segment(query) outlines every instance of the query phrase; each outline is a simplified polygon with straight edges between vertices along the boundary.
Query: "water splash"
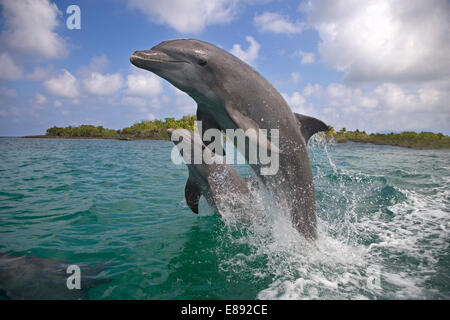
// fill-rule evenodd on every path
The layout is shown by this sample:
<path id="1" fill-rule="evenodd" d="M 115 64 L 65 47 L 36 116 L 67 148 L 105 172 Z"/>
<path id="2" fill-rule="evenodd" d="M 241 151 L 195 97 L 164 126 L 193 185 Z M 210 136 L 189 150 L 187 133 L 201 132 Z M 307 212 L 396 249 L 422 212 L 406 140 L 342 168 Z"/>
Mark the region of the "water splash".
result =
<path id="1" fill-rule="evenodd" d="M 228 244 L 217 252 L 222 260 L 220 266 L 221 272 L 247 274 L 246 278 L 254 278 L 269 282 L 268 286 L 257 294 L 257 299 L 366 299 L 389 298 L 414 298 L 430 296 L 442 296 L 442 293 L 426 289 L 428 281 L 432 280 L 433 270 L 438 262 L 438 256 L 448 249 L 448 203 L 442 204 L 440 200 L 448 196 L 448 184 L 433 196 L 424 197 L 413 192 L 392 186 L 384 176 L 364 173 L 338 167 L 332 157 L 334 143 L 316 139 L 309 148 L 318 198 L 317 208 L 319 236 L 314 244 L 305 240 L 292 225 L 288 216 L 282 208 L 276 206 L 270 194 L 261 186 L 252 193 L 255 203 L 250 224 L 241 225 L 235 212 L 229 212 L 224 218 L 224 228 L 219 242 Z M 415 259 L 419 264 L 413 272 L 408 263 L 407 259 Z M 240 247 L 231 255 L 225 253 L 231 246 Z M 428 245 L 423 245 L 425 239 Z"/>

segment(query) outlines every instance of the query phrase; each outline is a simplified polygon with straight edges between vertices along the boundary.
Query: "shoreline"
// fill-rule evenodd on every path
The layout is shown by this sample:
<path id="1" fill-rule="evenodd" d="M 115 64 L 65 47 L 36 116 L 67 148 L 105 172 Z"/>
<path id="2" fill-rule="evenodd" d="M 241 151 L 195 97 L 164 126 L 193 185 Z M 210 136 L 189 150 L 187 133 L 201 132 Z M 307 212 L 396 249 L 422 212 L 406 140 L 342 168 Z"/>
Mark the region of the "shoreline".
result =
<path id="1" fill-rule="evenodd" d="M 85 125 L 61 127 L 54 126 L 47 129 L 45 134 L 25 136 L 22 138 L 63 139 L 95 139 L 118 140 L 130 141 L 133 140 L 160 140 L 171 141 L 166 132 L 168 128 L 181 128 L 193 130 L 195 127 L 196 115 L 188 115 L 176 120 L 173 118 L 166 118 L 162 120 L 143 121 L 135 123 L 132 126 L 117 130 L 113 129 L 108 129 L 101 126 Z M 364 131 L 347 131 L 345 127 L 337 132 L 332 126 L 328 126 L 328 130 L 319 134 L 328 141 L 333 140 L 337 143 L 353 142 L 366 144 L 369 143 L 376 145 L 386 145 L 420 150 L 427 149 L 431 150 L 450 149 L 450 137 L 441 133 L 405 131 L 398 133 L 372 133 L 368 134 Z"/>
<path id="2" fill-rule="evenodd" d="M 23 136 L 17 138 L 36 139 L 64 139 L 87 140 L 113 140 L 130 141 L 149 140 L 166 141 L 170 141 L 170 138 L 158 137 L 124 137 L 120 138 L 116 137 L 82 137 L 78 136 L 70 137 L 52 136 L 42 135 L 33 135 L 31 136 Z M 385 146 L 389 146 L 419 150 L 448 150 L 448 148 L 421 147 L 409 146 L 405 145 L 393 144 L 378 142 L 354 141 L 348 140 L 344 141 L 341 139 L 335 139 L 335 143 L 338 144 L 352 143 L 367 144 Z"/>
<path id="3" fill-rule="evenodd" d="M 124 141 L 145 140 L 159 140 L 170 141 L 169 138 L 159 137 L 86 137 L 74 136 L 72 137 L 56 136 L 38 135 L 35 135 L 31 136 L 23 136 L 18 138 L 35 139 L 67 139 L 88 140 L 120 140 Z"/>
<path id="4" fill-rule="evenodd" d="M 416 150 L 449 150 L 449 148 L 443 148 L 427 147 L 423 147 L 407 146 L 396 144 L 383 143 L 379 142 L 380 143 L 373 142 L 353 141 L 350 140 L 346 141 L 335 141 L 336 144 L 354 143 L 359 144 L 364 144 L 382 146 L 387 146 L 404 148 Z"/>

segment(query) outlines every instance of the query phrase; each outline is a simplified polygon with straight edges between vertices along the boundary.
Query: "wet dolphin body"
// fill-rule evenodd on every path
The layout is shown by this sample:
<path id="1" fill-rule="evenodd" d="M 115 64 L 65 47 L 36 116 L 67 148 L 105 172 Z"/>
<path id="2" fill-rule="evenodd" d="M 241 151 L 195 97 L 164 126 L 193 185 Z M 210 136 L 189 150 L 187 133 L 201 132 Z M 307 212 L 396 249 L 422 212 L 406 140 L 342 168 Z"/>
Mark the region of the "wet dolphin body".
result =
<path id="1" fill-rule="evenodd" d="M 96 280 L 97 275 L 103 270 L 103 267 L 87 267 L 80 264 L 81 274 L 81 288 L 69 290 L 67 286 L 67 279 L 72 275 L 66 271 L 70 264 L 66 262 L 36 257 L 32 255 L 15 255 L 0 252 L 0 294 L 10 299 L 56 300 L 73 300 L 88 299 L 88 290 L 93 287 L 109 280 Z"/>
<path id="2" fill-rule="evenodd" d="M 216 128 L 223 130 L 240 128 L 244 130 L 279 129 L 279 147 L 270 142 L 270 133 L 267 137 L 268 149 L 279 153 L 279 171 L 274 175 L 261 175 L 259 164 L 251 164 L 252 169 L 280 205 L 289 211 L 294 226 L 308 239 L 316 239 L 315 199 L 311 167 L 306 146 L 309 139 L 314 133 L 326 130 L 327 126 L 322 121 L 306 116 L 294 116 L 290 108 L 279 92 L 263 77 L 251 67 L 233 55 L 209 43 L 193 39 L 178 39 L 162 42 L 150 50 L 136 51 L 129 60 L 136 66 L 150 71 L 167 80 L 179 89 L 191 96 L 198 103 L 197 120 L 202 121 L 203 129 Z M 249 161 L 247 152 L 244 157 Z M 253 143 L 261 143 L 252 139 Z"/>
<path id="3" fill-rule="evenodd" d="M 248 211 L 251 202 L 250 195 L 250 188 L 252 188 L 252 181 L 248 178 L 242 178 L 236 170 L 231 166 L 225 163 L 221 164 L 215 163 L 207 164 L 203 161 L 198 164 L 194 163 L 193 156 L 195 145 L 203 152 L 207 152 L 212 157 L 221 157 L 206 148 L 197 132 L 191 130 L 183 129 L 168 129 L 167 132 L 185 160 L 187 166 L 189 171 L 189 176 L 185 188 L 185 198 L 188 205 L 193 212 L 198 214 L 198 206 L 200 197 L 204 196 L 210 206 L 214 208 L 219 214 L 223 215 L 224 211 L 229 210 L 233 212 L 240 211 L 245 214 L 249 213 Z M 187 154 L 186 150 L 191 150 L 192 155 Z M 185 148 L 189 145 L 189 149 Z"/>

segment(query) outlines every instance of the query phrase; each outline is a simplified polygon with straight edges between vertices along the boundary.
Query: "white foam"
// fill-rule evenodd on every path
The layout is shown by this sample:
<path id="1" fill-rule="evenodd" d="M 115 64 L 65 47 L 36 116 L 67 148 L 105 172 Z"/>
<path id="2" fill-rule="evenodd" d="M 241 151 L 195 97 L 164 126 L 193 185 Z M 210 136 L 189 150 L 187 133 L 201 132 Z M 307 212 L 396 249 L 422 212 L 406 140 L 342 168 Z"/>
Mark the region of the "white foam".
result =
<path id="1" fill-rule="evenodd" d="M 323 152 L 328 162 L 328 168 L 318 169 L 318 179 L 329 180 L 330 169 L 339 186 L 339 198 L 332 198 L 338 208 L 339 201 L 345 200 L 345 212 L 327 212 L 318 218 L 319 237 L 314 245 L 307 241 L 292 226 L 289 218 L 282 208 L 276 206 L 270 194 L 261 189 L 254 196 L 257 204 L 251 222 L 244 227 L 235 219 L 236 215 L 231 212 L 224 219 L 227 230 L 223 234 L 223 243 L 245 245 L 249 252 L 225 256 L 219 268 L 226 272 L 247 273 L 260 279 L 272 279 L 271 284 L 257 294 L 257 299 L 328 299 L 421 298 L 436 294 L 436 290 L 427 288 L 425 283 L 435 271 L 439 254 L 448 251 L 449 227 L 449 201 L 450 179 L 437 181 L 440 186 L 434 195 L 425 195 L 409 190 L 400 189 L 387 184 L 386 178 L 381 175 L 368 175 L 338 168 L 334 162 L 326 144 L 319 146 L 321 150 L 312 152 L 313 160 L 316 152 Z M 365 195 L 375 195 L 386 186 L 393 188 L 395 201 L 374 214 L 360 214 L 358 205 Z M 359 191 L 349 190 L 349 183 L 360 186 Z M 385 210 L 393 213 L 388 215 Z"/>

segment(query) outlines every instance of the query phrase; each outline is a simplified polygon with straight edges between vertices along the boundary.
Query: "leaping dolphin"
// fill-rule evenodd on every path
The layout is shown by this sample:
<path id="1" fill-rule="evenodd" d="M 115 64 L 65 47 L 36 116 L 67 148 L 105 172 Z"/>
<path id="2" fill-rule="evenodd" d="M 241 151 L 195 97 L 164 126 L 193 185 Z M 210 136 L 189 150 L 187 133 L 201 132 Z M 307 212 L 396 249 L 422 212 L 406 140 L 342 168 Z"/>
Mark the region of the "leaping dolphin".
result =
<path id="1" fill-rule="evenodd" d="M 242 178 L 236 170 L 232 166 L 225 163 L 215 163 L 207 164 L 203 161 L 197 164 L 192 161 L 193 157 L 192 154 L 187 154 L 186 150 L 194 151 L 196 145 L 204 152 L 209 153 L 209 157 L 221 157 L 220 155 L 216 155 L 204 145 L 198 133 L 191 130 L 183 129 L 176 129 L 169 128 L 167 132 L 173 143 L 177 146 L 180 153 L 184 159 L 189 171 L 189 176 L 185 188 L 185 196 L 186 202 L 192 211 L 197 214 L 199 211 L 198 206 L 200 197 L 204 196 L 210 206 L 222 215 L 228 210 L 234 212 L 239 211 L 243 214 L 248 215 L 251 202 L 250 189 L 255 186 L 250 178 Z"/>
<path id="2" fill-rule="evenodd" d="M 279 129 L 279 146 L 272 144 L 268 135 L 266 140 L 248 137 L 253 143 L 264 146 L 275 152 L 279 152 L 279 171 L 273 175 L 261 175 L 261 164 L 250 164 L 251 168 L 275 198 L 276 202 L 290 213 L 293 224 L 307 239 L 314 240 L 317 235 L 316 227 L 315 200 L 312 172 L 306 146 L 310 137 L 317 132 L 326 130 L 327 126 L 322 121 L 306 116 L 295 116 L 281 94 L 262 76 L 250 66 L 228 52 L 206 42 L 193 39 L 178 39 L 161 42 L 150 50 L 136 51 L 130 58 L 131 64 L 155 73 L 192 97 L 198 103 L 197 120 L 202 121 L 203 129 L 216 128 L 223 130 L 240 128 L 244 130 L 253 129 L 258 132 L 262 129 Z M 245 153 L 245 159 L 249 162 L 248 153 Z"/>

